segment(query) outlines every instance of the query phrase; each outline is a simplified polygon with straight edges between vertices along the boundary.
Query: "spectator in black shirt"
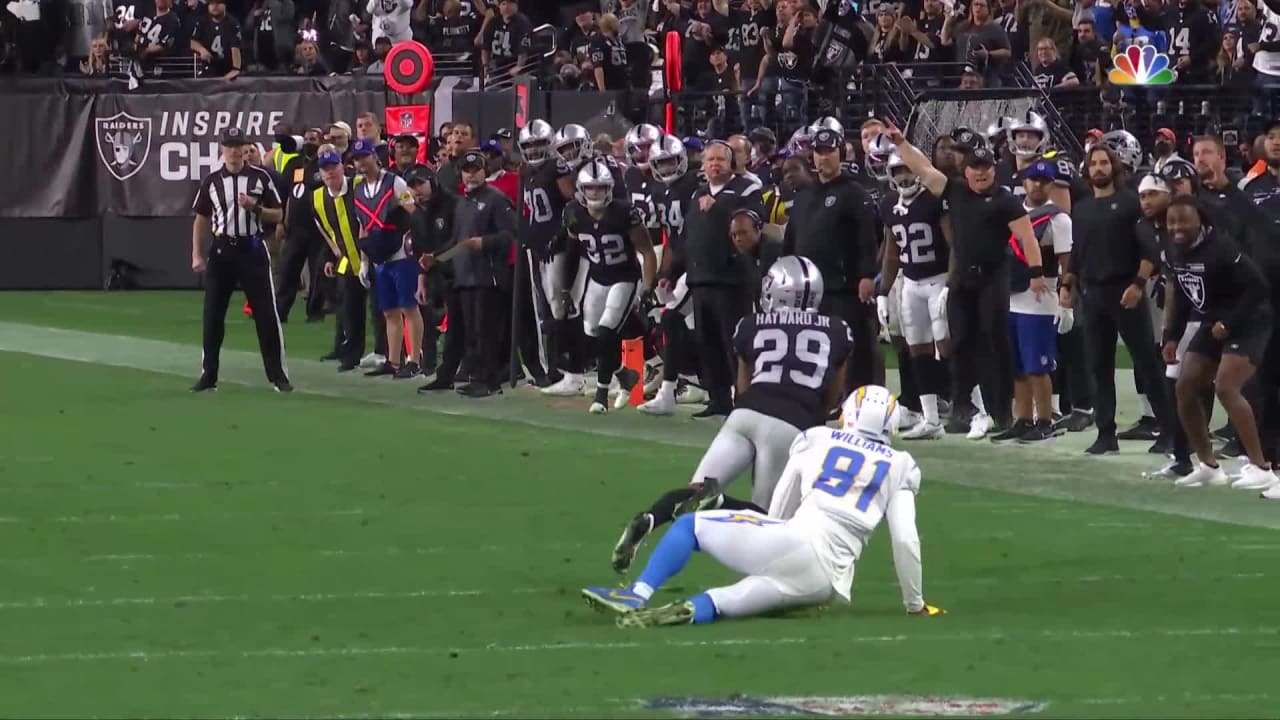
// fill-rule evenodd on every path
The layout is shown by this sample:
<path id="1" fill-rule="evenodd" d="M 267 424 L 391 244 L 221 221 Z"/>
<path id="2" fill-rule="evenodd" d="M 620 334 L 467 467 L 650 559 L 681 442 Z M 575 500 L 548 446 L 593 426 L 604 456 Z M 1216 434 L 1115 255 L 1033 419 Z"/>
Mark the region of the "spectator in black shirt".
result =
<path id="1" fill-rule="evenodd" d="M 1254 86 L 1254 72 L 1251 65 L 1252 57 L 1246 52 L 1241 52 L 1241 30 L 1238 26 L 1232 25 L 1224 28 L 1221 38 L 1220 48 L 1214 64 L 1212 82 L 1239 92 L 1248 92 Z"/>
<path id="2" fill-rule="evenodd" d="M 972 0 L 968 19 L 957 21 L 948 33 L 944 26 L 943 43 L 953 45 L 956 61 L 972 63 L 983 73 L 986 86 L 997 86 L 1005 65 L 1012 57 L 1010 39 L 1002 26 L 992 20 L 989 0 Z"/>
<path id="3" fill-rule="evenodd" d="M 1095 21 L 1087 15 L 1076 24 L 1076 41 L 1072 49 L 1068 64 L 1082 85 L 1101 85 L 1103 80 L 1102 73 L 1105 66 L 1103 62 L 1104 53 L 1103 42 L 1098 36 Z"/>
<path id="4" fill-rule="evenodd" d="M 464 54 L 472 51 L 481 22 L 480 18 L 470 11 L 465 12 L 462 3 L 457 0 L 445 0 L 442 14 L 430 17 L 427 34 L 429 47 L 434 51 L 447 54 Z"/>
<path id="5" fill-rule="evenodd" d="M 192 51 L 206 63 L 208 76 L 221 76 L 229 81 L 238 76 L 243 67 L 242 63 L 240 25 L 236 19 L 227 15 L 225 0 L 211 0 L 208 4 L 208 14 L 198 23 L 195 34 L 190 41 Z"/>
<path id="6" fill-rule="evenodd" d="M 897 21 L 899 32 L 898 39 L 899 45 L 912 62 L 938 62 L 948 60 L 948 48 L 944 47 L 941 38 L 942 29 L 946 21 L 941 0 L 925 0 L 922 13 L 919 20 L 904 12 Z"/>
<path id="7" fill-rule="evenodd" d="M 887 63 L 903 61 L 907 59 L 899 41 L 900 30 L 897 23 L 897 16 L 895 12 L 895 6 L 891 4 L 884 4 L 877 10 L 875 26 L 869 45 L 869 58 L 871 62 L 880 63 Z"/>
<path id="8" fill-rule="evenodd" d="M 626 91 L 629 87 L 629 74 L 626 50 L 619 36 L 619 24 L 617 18 L 610 14 L 601 16 L 598 25 L 598 31 L 591 39 L 589 45 L 589 57 L 597 89 L 601 91 Z M 628 103 L 622 102 L 621 106 L 626 107 Z"/>
<path id="9" fill-rule="evenodd" d="M 558 46 L 560 49 L 568 52 L 573 62 L 581 62 L 589 57 L 590 52 L 589 46 L 596 29 L 596 12 L 587 4 L 578 9 L 574 22 L 563 35 Z"/>
<path id="10" fill-rule="evenodd" d="M 138 41 L 139 54 L 145 67 L 151 67 L 158 58 L 175 57 L 191 54 L 187 42 L 179 43 L 179 39 L 182 35 L 182 24 L 176 14 L 172 12 L 172 0 L 155 0 L 156 14 L 144 32 L 140 25 Z"/>
<path id="11" fill-rule="evenodd" d="M 812 80 L 816 53 L 815 35 L 818 23 L 814 10 L 806 5 L 794 11 L 782 34 L 775 60 L 779 77 L 779 92 L 783 95 L 784 117 L 788 122 L 807 115 L 804 100 L 808 83 Z"/>
<path id="12" fill-rule="evenodd" d="M 1043 37 L 1037 43 L 1033 77 L 1037 86 L 1044 90 L 1048 90 L 1079 85 L 1079 80 L 1073 70 L 1059 57 L 1056 44 L 1051 37 Z"/>
<path id="13" fill-rule="evenodd" d="M 1200 0 L 1179 0 L 1178 9 L 1173 16 L 1174 22 L 1169 32 L 1170 36 L 1169 58 L 1174 63 L 1178 74 L 1177 83 L 1202 84 L 1209 80 L 1214 59 L 1219 49 L 1217 27 L 1214 15 L 1200 5 Z"/>
<path id="14" fill-rule="evenodd" d="M 483 66 L 489 75 L 507 73 L 513 76 L 517 74 L 527 61 L 531 43 L 533 27 L 528 18 L 520 12 L 516 0 L 501 0 L 498 6 L 499 14 L 488 25 L 483 35 L 482 46 Z"/>
<path id="15" fill-rule="evenodd" d="M 735 54 L 729 60 L 738 67 L 739 77 L 744 85 L 750 86 L 756 83 L 765 55 L 765 34 L 776 22 L 776 15 L 763 9 L 762 0 L 746 0 L 741 10 L 730 12 L 729 42 L 725 46 Z"/>
<path id="16" fill-rule="evenodd" d="M 704 77 L 697 89 L 702 92 L 712 94 L 707 98 L 708 128 L 711 135 L 717 137 L 724 137 L 742 131 L 743 126 L 738 98 L 740 91 L 736 74 L 729 63 L 726 49 L 722 46 L 714 46 L 710 53 L 711 72 Z"/>

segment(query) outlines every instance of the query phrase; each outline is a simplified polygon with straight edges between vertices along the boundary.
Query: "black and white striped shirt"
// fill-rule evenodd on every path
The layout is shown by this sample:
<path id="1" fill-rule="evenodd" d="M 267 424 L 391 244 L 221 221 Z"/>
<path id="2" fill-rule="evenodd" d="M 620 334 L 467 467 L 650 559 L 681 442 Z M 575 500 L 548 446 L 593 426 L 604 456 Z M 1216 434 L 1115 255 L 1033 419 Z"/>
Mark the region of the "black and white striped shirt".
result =
<path id="1" fill-rule="evenodd" d="M 238 201 L 239 194 L 246 194 L 257 199 L 261 208 L 281 208 L 281 199 L 271 177 L 265 170 L 246 164 L 240 172 L 231 172 L 225 167 L 209 175 L 202 181 L 193 204 L 195 214 L 211 218 L 211 233 L 216 237 L 244 238 L 259 235 L 264 231 L 260 216 L 239 206 Z"/>

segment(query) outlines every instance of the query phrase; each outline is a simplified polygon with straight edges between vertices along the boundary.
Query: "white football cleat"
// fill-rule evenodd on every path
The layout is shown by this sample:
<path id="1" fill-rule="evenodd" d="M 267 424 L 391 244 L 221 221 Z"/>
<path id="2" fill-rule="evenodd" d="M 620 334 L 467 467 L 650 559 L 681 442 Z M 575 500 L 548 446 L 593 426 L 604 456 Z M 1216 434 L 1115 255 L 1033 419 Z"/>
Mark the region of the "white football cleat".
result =
<path id="1" fill-rule="evenodd" d="M 363 369 L 371 369 L 381 367 L 386 361 L 386 356 L 371 352 L 365 356 L 360 360 L 359 367 Z"/>
<path id="2" fill-rule="evenodd" d="M 593 402 L 589 408 L 589 414 L 598 415 L 606 414 L 607 408 L 605 404 L 598 402 Z"/>
<path id="3" fill-rule="evenodd" d="M 678 389 L 676 393 L 676 403 L 681 405 L 690 404 L 701 404 L 706 403 L 709 399 L 709 395 L 702 389 L 691 384 L 687 384 Z"/>
<path id="4" fill-rule="evenodd" d="M 564 373 L 561 380 L 552 385 L 539 389 L 542 394 L 550 396 L 567 397 L 580 395 L 583 391 L 585 383 L 582 375 L 570 373 Z"/>
<path id="5" fill-rule="evenodd" d="M 901 432 L 913 429 L 923 421 L 923 417 L 921 413 L 916 412 L 907 408 L 903 407 L 899 412 L 898 424 L 896 429 Z"/>
<path id="6" fill-rule="evenodd" d="M 1266 491 L 1279 484 L 1280 480 L 1272 470 L 1264 470 L 1250 463 L 1241 466 L 1240 477 L 1231 484 L 1232 489 Z"/>
<path id="7" fill-rule="evenodd" d="M 986 413 L 974 415 L 970 423 L 970 428 L 966 436 L 969 440 L 981 440 L 989 433 L 992 428 L 994 423 L 991 417 Z"/>
<path id="8" fill-rule="evenodd" d="M 1224 486 L 1228 484 L 1227 476 L 1221 467 L 1210 467 L 1203 463 L 1199 463 L 1196 469 L 1191 473 L 1175 481 L 1174 486 L 1180 488 L 1196 488 L 1212 486 Z"/>
<path id="9" fill-rule="evenodd" d="M 650 415 L 661 416 L 668 416 L 674 414 L 676 403 L 673 396 L 659 392 L 654 398 L 644 403 L 637 408 L 639 412 Z"/>
<path id="10" fill-rule="evenodd" d="M 1280 500 L 1280 484 L 1279 484 L 1273 486 L 1261 494 L 1261 498 L 1269 500 Z"/>
<path id="11" fill-rule="evenodd" d="M 631 394 L 629 391 L 625 391 L 619 390 L 613 399 L 613 410 L 621 410 L 626 408 L 629 406 Z"/>
<path id="12" fill-rule="evenodd" d="M 912 427 L 901 434 L 902 440 L 924 440 L 939 439 L 945 436 L 945 428 L 940 424 L 930 423 L 922 419 Z"/>

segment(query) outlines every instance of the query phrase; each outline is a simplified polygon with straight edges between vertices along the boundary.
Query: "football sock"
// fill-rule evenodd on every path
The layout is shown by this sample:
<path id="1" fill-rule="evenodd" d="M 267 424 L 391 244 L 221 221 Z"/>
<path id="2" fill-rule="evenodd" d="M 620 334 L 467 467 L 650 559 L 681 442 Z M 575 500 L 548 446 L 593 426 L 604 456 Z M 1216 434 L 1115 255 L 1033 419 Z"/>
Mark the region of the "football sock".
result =
<path id="1" fill-rule="evenodd" d="M 924 367 L 923 374 L 927 376 L 929 384 L 922 392 L 926 392 L 930 390 L 941 397 L 950 398 L 952 382 L 950 366 L 948 360 L 935 357 L 921 358 L 922 362 L 918 361 L 918 367 Z"/>
<path id="2" fill-rule="evenodd" d="M 678 380 L 668 380 L 664 379 L 662 383 L 658 392 L 659 396 L 666 398 L 673 402 L 678 385 Z M 665 364 L 664 366 L 664 378 L 667 372 Z"/>
<path id="3" fill-rule="evenodd" d="M 680 503 L 692 497 L 697 492 L 695 487 L 685 487 L 670 491 L 657 500 L 647 512 L 653 517 L 654 529 L 672 521 L 675 510 Z"/>
<path id="4" fill-rule="evenodd" d="M 678 379 L 678 375 L 685 352 L 682 344 L 684 340 L 685 318 L 679 311 L 665 311 L 660 321 L 664 340 L 663 347 L 663 380 L 674 383 Z"/>
<path id="5" fill-rule="evenodd" d="M 694 611 L 693 624 L 705 624 L 713 622 L 716 618 L 717 614 L 716 608 L 714 602 L 710 596 L 704 592 L 689 599 L 689 601 L 694 607 Z"/>
<path id="6" fill-rule="evenodd" d="M 920 394 L 920 403 L 925 421 L 932 425 L 936 425 L 940 423 L 940 419 L 938 405 L 938 396 L 935 394 Z"/>
<path id="7" fill-rule="evenodd" d="M 903 407 L 918 412 L 920 411 L 919 396 L 922 391 L 923 383 L 923 378 L 919 377 L 908 349 L 904 346 L 897 349 L 898 366 L 901 391 L 899 395 L 899 399 Z"/>
<path id="8" fill-rule="evenodd" d="M 685 515 L 675 521 L 651 553 L 647 565 L 639 577 L 636 585 L 644 584 L 655 590 L 659 588 L 669 579 L 677 574 L 682 570 L 693 553 L 699 549 L 694 529 L 695 515 Z"/>
<path id="9" fill-rule="evenodd" d="M 613 379 L 613 375 L 621 365 L 621 347 L 618 332 L 601 328 L 595 340 L 597 355 L 597 381 L 599 386 L 608 388 Z"/>

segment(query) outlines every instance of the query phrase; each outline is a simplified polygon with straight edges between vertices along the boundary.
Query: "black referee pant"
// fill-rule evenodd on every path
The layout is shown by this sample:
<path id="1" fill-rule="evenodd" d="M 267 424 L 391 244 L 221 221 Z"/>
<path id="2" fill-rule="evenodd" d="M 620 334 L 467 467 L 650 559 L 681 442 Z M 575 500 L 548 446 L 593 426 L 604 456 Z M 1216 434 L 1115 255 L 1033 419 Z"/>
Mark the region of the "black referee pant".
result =
<path id="1" fill-rule="evenodd" d="M 1121 280 L 1112 283 L 1082 284 L 1081 291 L 1087 352 L 1094 382 L 1098 438 L 1114 438 L 1116 431 L 1115 353 L 1117 336 L 1123 341 L 1133 361 L 1135 370 L 1145 379 L 1163 378 L 1163 367 L 1155 348 L 1148 299 L 1144 296 L 1135 309 L 1125 309 L 1119 302 L 1130 281 Z M 1164 390 L 1163 382 L 1148 382 L 1147 395 L 1158 420 L 1166 424 L 1173 415 L 1171 400 Z"/>
<path id="2" fill-rule="evenodd" d="M 225 319 L 230 300 L 237 287 L 242 289 L 252 308 L 263 363 L 268 381 L 275 383 L 289 381 L 284 368 L 282 327 L 275 309 L 271 265 L 265 244 L 259 236 L 245 238 L 215 238 L 209 255 L 205 276 L 205 289 L 203 313 L 203 354 L 202 367 L 204 378 L 217 382 L 220 366 L 220 351 L 225 335 Z M 273 309 L 269 315 L 262 309 Z"/>
<path id="3" fill-rule="evenodd" d="M 844 320 L 849 327 L 854 340 L 846 386 L 848 392 L 865 385 L 879 384 L 876 375 L 877 357 L 881 352 L 877 338 L 875 305 L 862 302 L 857 295 L 847 292 L 841 292 L 825 295 L 819 309 L 821 313 Z"/>
<path id="4" fill-rule="evenodd" d="M 700 377 L 704 388 L 710 396 L 708 411 L 728 414 L 733 408 L 731 390 L 736 374 L 736 363 L 733 345 L 733 334 L 739 320 L 751 309 L 751 299 L 742 285 L 698 285 L 689 289 L 692 298 L 697 341 L 700 359 Z"/>
<path id="5" fill-rule="evenodd" d="M 953 393 L 953 416 L 962 417 L 975 411 L 970 395 L 974 386 L 980 385 L 986 411 L 1000 427 L 1008 426 L 1012 419 L 1013 372 L 1009 342 L 1009 279 L 1007 269 L 999 269 L 981 274 L 982 282 L 961 284 L 948 289 L 947 316 L 952 347 Z"/>
<path id="6" fill-rule="evenodd" d="M 513 321 L 518 353 L 517 360 L 527 371 L 529 377 L 539 383 L 544 382 L 548 371 L 543 367 L 537 304 L 542 301 L 540 295 L 540 279 L 531 275 L 530 253 L 522 249 L 516 253 L 515 279 L 512 291 L 519 293 L 513 298 L 508 296 L 509 312 L 514 311 Z M 502 366 L 506 366 L 509 359 L 511 336 L 509 331 L 502 344 L 503 359 Z"/>

